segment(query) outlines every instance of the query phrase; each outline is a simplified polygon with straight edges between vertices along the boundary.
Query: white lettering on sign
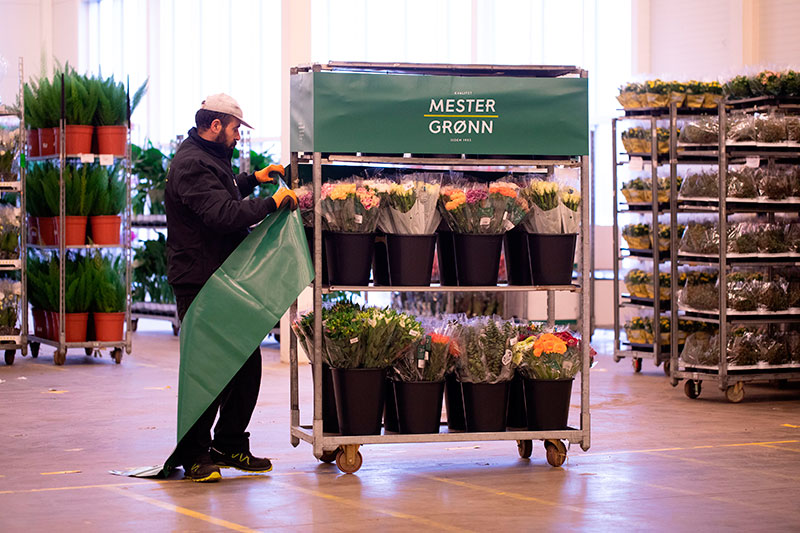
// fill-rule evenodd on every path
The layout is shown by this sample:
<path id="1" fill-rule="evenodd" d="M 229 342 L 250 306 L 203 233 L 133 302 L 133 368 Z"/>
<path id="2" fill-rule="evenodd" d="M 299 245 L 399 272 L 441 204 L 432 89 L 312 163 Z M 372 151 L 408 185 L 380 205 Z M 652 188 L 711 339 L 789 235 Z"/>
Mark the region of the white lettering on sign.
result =
<path id="1" fill-rule="evenodd" d="M 494 124 L 494 119 L 499 118 L 496 114 L 496 100 L 491 98 L 431 98 L 429 104 L 428 113 L 425 117 L 431 119 L 428 123 L 429 133 L 434 134 L 454 135 L 473 134 L 493 134 Z M 451 137 L 451 142 L 471 142 L 472 138 Z M 473 91 L 456 91 L 455 95 L 471 95 Z"/>

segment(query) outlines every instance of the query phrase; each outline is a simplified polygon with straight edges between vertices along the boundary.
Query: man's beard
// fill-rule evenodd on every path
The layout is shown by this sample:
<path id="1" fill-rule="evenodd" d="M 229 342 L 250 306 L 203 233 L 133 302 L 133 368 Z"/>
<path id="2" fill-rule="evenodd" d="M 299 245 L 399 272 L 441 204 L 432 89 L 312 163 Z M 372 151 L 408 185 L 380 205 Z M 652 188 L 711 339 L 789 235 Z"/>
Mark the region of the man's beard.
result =
<path id="1" fill-rule="evenodd" d="M 221 144 L 223 144 L 226 148 L 231 149 L 235 147 L 236 141 L 232 139 L 229 141 L 226 137 L 224 128 L 215 136 L 214 142 Z"/>

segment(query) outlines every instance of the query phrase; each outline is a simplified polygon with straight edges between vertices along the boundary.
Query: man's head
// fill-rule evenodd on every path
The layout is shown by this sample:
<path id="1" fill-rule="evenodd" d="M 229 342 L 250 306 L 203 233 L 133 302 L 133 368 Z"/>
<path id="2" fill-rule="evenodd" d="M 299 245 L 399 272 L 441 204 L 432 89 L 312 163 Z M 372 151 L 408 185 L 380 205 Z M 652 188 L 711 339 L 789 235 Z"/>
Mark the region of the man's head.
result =
<path id="1" fill-rule="evenodd" d="M 202 103 L 196 114 L 195 119 L 198 132 L 204 139 L 222 144 L 232 149 L 240 138 L 239 130 L 240 124 L 250 128 L 249 124 L 243 120 L 243 113 L 237 102 L 231 96 L 222 93 L 208 96 Z"/>

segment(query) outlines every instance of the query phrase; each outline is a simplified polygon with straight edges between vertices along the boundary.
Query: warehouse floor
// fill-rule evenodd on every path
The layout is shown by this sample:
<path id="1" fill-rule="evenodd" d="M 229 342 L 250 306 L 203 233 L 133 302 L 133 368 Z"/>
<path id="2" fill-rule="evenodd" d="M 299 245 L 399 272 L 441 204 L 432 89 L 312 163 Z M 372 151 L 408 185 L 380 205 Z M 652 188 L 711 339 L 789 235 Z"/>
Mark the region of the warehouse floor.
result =
<path id="1" fill-rule="evenodd" d="M 251 426 L 253 451 L 274 458 L 274 473 L 254 476 L 224 469 L 221 483 L 200 485 L 179 479 L 151 480 L 112 476 L 107 471 L 155 464 L 167 458 L 174 444 L 178 366 L 178 339 L 162 326 L 141 327 L 134 337 L 134 353 L 117 366 L 106 356 L 100 360 L 69 352 L 65 367 L 54 367 L 50 350 L 43 347 L 38 359 L 18 356 L 14 366 L 0 366 L 0 458 L 0 531 L 116 531 L 123 532 L 284 530 L 288 531 L 423 530 L 477 531 L 550 530 L 797 530 L 800 519 L 800 384 L 747 386 L 744 403 L 733 405 L 709 382 L 698 401 L 671 387 L 660 369 L 645 361 L 643 374 L 634 374 L 628 360 L 615 364 L 610 356 L 601 356 L 592 374 L 592 448 L 586 453 L 574 445 L 563 468 L 550 468 L 537 441 L 531 460 L 519 459 L 514 442 L 393 445 L 363 447 L 364 465 L 356 475 L 341 475 L 335 466 L 316 462 L 307 443 L 293 449 L 288 442 L 288 366 L 278 362 L 277 343 L 264 343 L 264 377 L 259 404 Z M 573 396 L 572 424 L 577 424 L 578 395 Z M 311 372 L 304 366 L 301 376 L 308 382 Z M 308 386 L 300 394 L 308 403 Z"/>

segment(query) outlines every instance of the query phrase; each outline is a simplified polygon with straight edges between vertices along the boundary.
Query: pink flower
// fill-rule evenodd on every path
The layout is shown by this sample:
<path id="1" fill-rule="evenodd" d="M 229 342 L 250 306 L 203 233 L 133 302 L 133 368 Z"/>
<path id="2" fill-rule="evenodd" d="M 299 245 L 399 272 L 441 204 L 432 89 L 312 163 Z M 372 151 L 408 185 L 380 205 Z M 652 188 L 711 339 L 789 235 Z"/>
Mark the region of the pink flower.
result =
<path id="1" fill-rule="evenodd" d="M 331 192 L 335 185 L 332 183 L 325 183 L 322 185 L 321 192 L 321 198 L 327 198 L 329 197 Z"/>
<path id="2" fill-rule="evenodd" d="M 470 204 L 476 203 L 487 198 L 488 194 L 486 190 L 481 188 L 475 188 L 467 191 L 466 194 L 466 202 Z"/>
<path id="3" fill-rule="evenodd" d="M 298 198 L 299 204 L 300 209 L 307 210 L 313 209 L 313 193 L 309 192 L 302 195 Z"/>

